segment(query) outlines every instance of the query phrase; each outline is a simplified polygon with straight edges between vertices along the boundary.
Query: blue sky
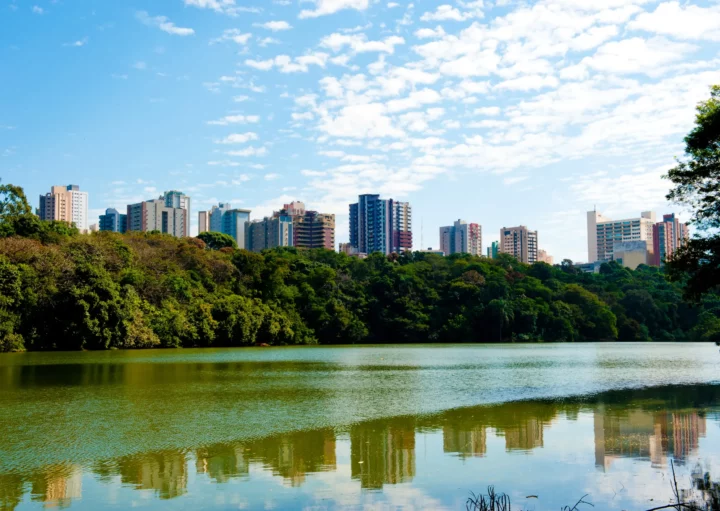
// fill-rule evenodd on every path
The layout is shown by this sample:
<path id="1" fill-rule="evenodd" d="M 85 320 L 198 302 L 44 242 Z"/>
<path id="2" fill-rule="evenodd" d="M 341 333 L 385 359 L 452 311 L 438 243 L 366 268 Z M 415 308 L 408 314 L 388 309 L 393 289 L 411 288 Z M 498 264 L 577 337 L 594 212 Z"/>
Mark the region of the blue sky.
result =
<path id="1" fill-rule="evenodd" d="M 540 0 L 532 3 L 509 0 L 419 0 L 413 3 L 366 0 L 121 0 L 0 0 L 0 178 L 24 187 L 33 203 L 54 184 L 77 184 L 90 193 L 91 223 L 103 209 L 153 198 L 165 190 L 180 189 L 192 196 L 194 213 L 220 201 L 251 209 L 256 219 L 294 199 L 304 200 L 310 208 L 337 214 L 337 242 L 347 241 L 347 206 L 360 193 L 376 193 L 413 203 L 415 247 L 438 245 L 438 228 L 460 218 L 483 225 L 484 245 L 498 238 L 500 227 L 524 224 L 539 231 L 539 244 L 557 259 L 586 260 L 585 212 L 594 207 L 613 218 L 636 216 L 641 210 L 655 209 L 659 214 L 679 209 L 664 202 L 668 184 L 660 178 L 682 152 L 682 138 L 692 125 L 695 103 L 707 97 L 709 85 L 720 82 L 720 7 L 719 3 L 636 0 Z"/>

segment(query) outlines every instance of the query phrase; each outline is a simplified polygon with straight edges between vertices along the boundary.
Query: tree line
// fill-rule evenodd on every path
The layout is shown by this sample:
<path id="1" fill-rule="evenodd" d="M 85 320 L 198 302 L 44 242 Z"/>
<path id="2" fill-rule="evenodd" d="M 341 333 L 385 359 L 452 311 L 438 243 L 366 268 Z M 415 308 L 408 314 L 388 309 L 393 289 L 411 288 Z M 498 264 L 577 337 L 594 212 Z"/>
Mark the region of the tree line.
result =
<path id="1" fill-rule="evenodd" d="M 445 257 L 419 252 L 385 256 L 376 252 L 364 260 L 325 250 L 273 249 L 258 254 L 235 248 L 233 242 L 215 234 L 181 239 L 158 233 L 96 233 L 84 235 L 65 223 L 41 221 L 31 213 L 21 188 L 3 184 L 0 188 L 0 351 L 226 346 L 369 343 L 459 342 L 662 341 L 711 340 L 720 332 L 720 300 L 716 294 L 707 294 L 697 307 L 682 298 L 682 283 L 669 281 L 662 269 L 644 266 L 633 271 L 611 262 L 602 266 L 599 274 L 582 273 L 568 260 L 557 266 L 523 264 L 505 254 L 493 260 L 464 254 Z"/>

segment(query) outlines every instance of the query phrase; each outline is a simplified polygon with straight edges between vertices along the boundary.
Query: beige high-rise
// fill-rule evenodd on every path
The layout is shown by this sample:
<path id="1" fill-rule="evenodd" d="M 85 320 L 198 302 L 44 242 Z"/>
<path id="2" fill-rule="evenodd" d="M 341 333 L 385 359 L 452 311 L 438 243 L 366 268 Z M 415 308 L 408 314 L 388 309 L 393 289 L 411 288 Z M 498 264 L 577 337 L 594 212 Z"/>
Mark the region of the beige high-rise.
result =
<path id="1" fill-rule="evenodd" d="M 74 225 L 82 232 L 87 232 L 89 227 L 88 222 L 88 192 L 81 192 L 77 185 L 70 185 L 66 186 L 52 186 L 50 193 L 40 196 L 39 207 L 39 219 L 46 220 L 63 221 Z"/>
<path id="2" fill-rule="evenodd" d="M 533 264 L 538 261 L 538 235 L 537 231 L 529 231 L 527 227 L 522 226 L 501 229 L 500 233 L 499 252 L 510 254 L 521 262 L 528 264 Z"/>

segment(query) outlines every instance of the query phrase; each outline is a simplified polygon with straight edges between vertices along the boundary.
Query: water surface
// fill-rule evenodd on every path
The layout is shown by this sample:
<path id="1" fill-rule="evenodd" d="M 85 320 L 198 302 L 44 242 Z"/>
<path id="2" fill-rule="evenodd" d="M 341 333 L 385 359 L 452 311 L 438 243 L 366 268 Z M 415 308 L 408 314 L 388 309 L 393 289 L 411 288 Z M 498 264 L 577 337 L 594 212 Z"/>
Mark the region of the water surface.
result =
<path id="1" fill-rule="evenodd" d="M 720 355 L 714 346 L 693 344 L 431 346 L 145 351 L 86 353 L 40 353 L 0 355 L 0 511 L 62 506 L 74 509 L 393 509 L 463 509 L 467 494 L 491 484 L 511 494 L 516 505 L 531 509 L 558 509 L 584 495 L 601 509 L 646 509 L 670 497 L 669 462 L 674 459 L 683 484 L 690 487 L 692 474 L 720 468 L 719 377 Z"/>

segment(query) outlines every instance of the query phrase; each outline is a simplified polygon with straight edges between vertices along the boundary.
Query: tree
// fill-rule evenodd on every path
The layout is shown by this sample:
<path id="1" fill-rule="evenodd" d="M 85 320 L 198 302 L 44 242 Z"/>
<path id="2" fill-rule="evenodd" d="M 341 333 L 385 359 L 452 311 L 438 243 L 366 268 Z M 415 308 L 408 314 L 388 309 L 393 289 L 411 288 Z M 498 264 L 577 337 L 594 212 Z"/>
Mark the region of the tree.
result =
<path id="1" fill-rule="evenodd" d="M 680 249 L 667 265 L 672 279 L 686 281 L 685 295 L 696 302 L 704 294 L 720 285 L 720 235 L 717 230 L 720 226 L 720 85 L 711 87 L 711 98 L 698 105 L 694 128 L 685 138 L 685 160 L 678 160 L 678 165 L 669 171 L 667 176 L 675 186 L 666 197 L 670 200 L 688 207 L 693 211 L 692 224 L 705 236 L 698 236 L 688 242 L 687 246 Z"/>
<path id="2" fill-rule="evenodd" d="M 6 218 L 32 214 L 32 210 L 27 200 L 25 193 L 21 187 L 8 184 L 4 185 L 0 185 L 0 222 L 4 222 Z"/>
<path id="3" fill-rule="evenodd" d="M 235 240 L 232 236 L 223 233 L 215 232 L 203 232 L 198 235 L 197 238 L 203 241 L 206 245 L 208 249 L 217 250 L 224 248 L 230 248 L 237 249 L 237 244 Z"/>

